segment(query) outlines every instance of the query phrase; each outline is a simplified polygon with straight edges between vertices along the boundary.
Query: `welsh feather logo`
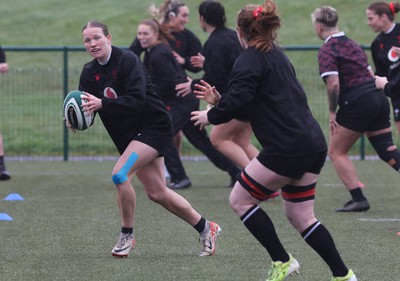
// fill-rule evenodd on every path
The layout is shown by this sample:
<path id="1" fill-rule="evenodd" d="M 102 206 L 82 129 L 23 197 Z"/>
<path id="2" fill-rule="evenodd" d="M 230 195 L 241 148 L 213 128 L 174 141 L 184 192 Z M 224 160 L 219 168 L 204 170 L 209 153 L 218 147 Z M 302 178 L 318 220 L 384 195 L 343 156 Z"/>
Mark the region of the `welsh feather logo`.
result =
<path id="1" fill-rule="evenodd" d="M 103 92 L 103 95 L 108 98 L 113 99 L 115 99 L 119 96 L 117 95 L 115 90 L 109 87 L 106 87 Z"/>
<path id="2" fill-rule="evenodd" d="M 388 58 L 391 62 L 395 62 L 399 60 L 399 56 L 397 54 L 394 50 L 395 49 L 391 48 L 388 53 Z"/>

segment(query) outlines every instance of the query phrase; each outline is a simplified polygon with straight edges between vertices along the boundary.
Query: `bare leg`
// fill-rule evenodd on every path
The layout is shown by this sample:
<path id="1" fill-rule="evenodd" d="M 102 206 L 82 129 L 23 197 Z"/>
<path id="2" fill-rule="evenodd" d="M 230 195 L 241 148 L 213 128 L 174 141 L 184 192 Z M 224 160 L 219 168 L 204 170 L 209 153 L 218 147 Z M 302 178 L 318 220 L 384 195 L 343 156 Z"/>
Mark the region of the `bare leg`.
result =
<path id="1" fill-rule="evenodd" d="M 0 135 L 0 156 L 4 156 L 4 152 L 3 139 L 1 133 Z"/>
<path id="2" fill-rule="evenodd" d="M 241 168 L 243 168 L 253 159 L 249 157 L 254 157 L 258 154 L 258 150 L 250 143 L 251 132 L 249 130 L 247 123 L 241 122 L 237 120 L 232 120 L 229 122 L 224 124 L 213 126 L 210 135 L 210 139 L 214 146 L 233 162 Z"/>
<path id="3" fill-rule="evenodd" d="M 193 209 L 189 202 L 180 195 L 172 190 L 166 187 L 163 166 L 163 158 L 158 157 L 147 166 L 142 169 L 136 174 L 143 185 L 149 198 L 153 201 L 161 205 L 169 211 L 193 226 L 201 220 L 201 215 Z"/>
<path id="4" fill-rule="evenodd" d="M 253 132 L 250 123 L 246 122 L 242 122 L 237 120 L 233 120 L 233 121 L 238 123 L 237 127 L 238 131 L 232 134 L 234 134 L 232 140 L 240 146 L 245 152 L 250 161 L 255 158 L 259 154 L 259 150 L 251 143 L 251 139 Z"/>
<path id="5" fill-rule="evenodd" d="M 360 137 L 361 135 L 360 133 L 350 130 L 340 126 L 335 134 L 331 135 L 329 146 L 329 155 L 341 180 L 348 190 L 353 190 L 359 186 L 359 182 L 356 169 L 354 165 L 350 159 L 348 155 L 349 150 Z"/>

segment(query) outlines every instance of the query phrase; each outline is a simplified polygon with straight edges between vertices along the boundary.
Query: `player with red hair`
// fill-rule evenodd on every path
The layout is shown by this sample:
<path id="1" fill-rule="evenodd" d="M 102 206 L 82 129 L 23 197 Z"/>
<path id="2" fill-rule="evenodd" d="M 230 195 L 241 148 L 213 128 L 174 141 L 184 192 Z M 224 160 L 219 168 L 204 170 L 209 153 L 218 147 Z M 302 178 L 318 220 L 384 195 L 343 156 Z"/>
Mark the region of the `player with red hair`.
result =
<path id="1" fill-rule="evenodd" d="M 328 230 L 316 218 L 314 212 L 315 189 L 320 171 L 325 162 L 327 151 L 326 141 L 318 122 L 314 119 L 307 103 L 306 93 L 297 78 L 292 64 L 275 40 L 281 23 L 275 2 L 268 0 L 261 6 L 249 5 L 240 10 L 237 16 L 237 35 L 244 50 L 234 65 L 226 94 L 221 97 L 216 88 L 205 82 L 198 84 L 196 94 L 214 107 L 208 110 L 193 112 L 192 120 L 202 127 L 209 124 L 220 124 L 226 122 L 245 112 L 256 137 L 262 146 L 262 150 L 244 169 L 230 195 L 230 205 L 250 232 L 268 252 L 272 260 L 272 265 L 266 281 L 280 281 L 299 271 L 299 263 L 283 246 L 277 234 L 273 223 L 268 214 L 258 205 L 276 191 L 281 190 L 285 213 L 292 226 L 300 233 L 305 242 L 316 251 L 331 269 L 334 281 L 356 281 L 357 279 L 353 272 L 346 267 Z"/>

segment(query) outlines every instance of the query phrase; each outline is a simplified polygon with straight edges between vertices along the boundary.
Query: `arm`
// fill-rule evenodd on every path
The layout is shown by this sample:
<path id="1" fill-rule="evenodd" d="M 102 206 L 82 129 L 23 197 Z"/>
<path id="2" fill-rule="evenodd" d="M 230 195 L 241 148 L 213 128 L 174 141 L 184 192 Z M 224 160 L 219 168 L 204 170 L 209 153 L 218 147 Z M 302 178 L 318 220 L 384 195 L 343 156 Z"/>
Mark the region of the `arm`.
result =
<path id="1" fill-rule="evenodd" d="M 96 110 L 100 112 L 105 111 L 116 116 L 123 116 L 137 114 L 141 111 L 146 99 L 148 80 L 148 75 L 145 68 L 137 56 L 130 52 L 126 52 L 119 57 L 117 72 L 118 79 L 110 85 L 116 92 L 110 92 L 110 94 L 105 96 L 104 88 L 99 88 L 98 83 L 95 79 L 94 73 L 91 69 L 91 65 L 85 66 L 82 72 L 79 86 L 79 90 L 84 91 L 92 95 L 101 100 L 101 108 Z M 109 86 L 102 81 L 102 85 Z M 96 102 L 93 98 L 93 102 Z"/>
<path id="2" fill-rule="evenodd" d="M 185 54 L 183 68 L 193 73 L 197 73 L 201 71 L 203 67 L 199 67 L 198 65 L 193 65 L 191 62 L 191 56 L 195 56 L 203 51 L 202 45 L 200 41 L 197 36 L 194 35 L 191 31 L 187 30 L 188 43 L 187 54 Z"/>
<path id="3" fill-rule="evenodd" d="M 152 80 L 155 86 L 156 92 L 162 97 L 173 95 L 177 95 L 176 94 L 175 86 L 180 83 L 186 79 L 186 74 L 181 68 L 174 60 L 175 59 L 171 54 L 169 49 L 165 48 L 159 52 L 154 54 L 155 56 L 150 59 L 150 64 L 151 74 Z"/>
<path id="4" fill-rule="evenodd" d="M 386 96 L 393 98 L 399 98 L 400 96 L 400 75 L 397 75 L 394 80 L 388 81 L 386 77 L 375 76 L 375 83 L 377 88 L 380 89 L 384 89 L 384 92 Z"/>
<path id="5" fill-rule="evenodd" d="M 372 58 L 375 68 L 375 75 L 382 76 L 386 76 L 387 74 L 387 72 L 385 70 L 385 66 L 381 61 L 378 56 L 379 48 L 376 43 L 372 43 L 371 48 L 371 54 Z"/>
<path id="6" fill-rule="evenodd" d="M 335 133 L 339 125 L 336 121 L 336 112 L 338 104 L 340 91 L 340 86 L 339 79 L 338 75 L 328 75 L 330 76 L 326 76 L 324 80 L 326 84 L 327 93 L 328 97 L 329 109 L 329 120 L 330 132 L 331 134 Z"/>
<path id="7" fill-rule="evenodd" d="M 216 125 L 228 122 L 229 121 L 239 115 L 252 101 L 257 91 L 257 87 L 259 86 L 262 66 L 258 60 L 250 55 L 248 56 L 239 57 L 234 69 L 232 71 L 232 76 L 229 82 L 228 91 L 222 98 L 214 87 L 205 81 L 201 81 L 201 84 L 196 85 L 196 93 L 200 99 L 204 99 L 211 104 L 217 104 L 216 106 L 207 111 L 197 112 L 192 113 L 193 116 L 191 120 L 197 122 L 197 125 L 206 125 L 210 123 Z M 203 117 L 206 113 L 207 118 Z"/>

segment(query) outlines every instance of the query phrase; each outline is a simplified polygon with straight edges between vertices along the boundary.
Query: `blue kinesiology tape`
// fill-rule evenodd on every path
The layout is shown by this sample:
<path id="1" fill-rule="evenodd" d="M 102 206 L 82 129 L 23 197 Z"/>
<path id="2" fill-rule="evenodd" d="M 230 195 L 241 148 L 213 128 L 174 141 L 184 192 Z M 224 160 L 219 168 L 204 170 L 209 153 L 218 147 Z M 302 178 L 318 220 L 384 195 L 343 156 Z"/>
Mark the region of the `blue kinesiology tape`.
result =
<path id="1" fill-rule="evenodd" d="M 123 183 L 128 180 L 128 173 L 135 163 L 139 157 L 134 151 L 129 157 L 128 159 L 122 168 L 116 174 L 112 176 L 112 180 L 114 183 L 115 184 L 119 184 Z"/>

